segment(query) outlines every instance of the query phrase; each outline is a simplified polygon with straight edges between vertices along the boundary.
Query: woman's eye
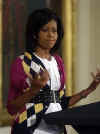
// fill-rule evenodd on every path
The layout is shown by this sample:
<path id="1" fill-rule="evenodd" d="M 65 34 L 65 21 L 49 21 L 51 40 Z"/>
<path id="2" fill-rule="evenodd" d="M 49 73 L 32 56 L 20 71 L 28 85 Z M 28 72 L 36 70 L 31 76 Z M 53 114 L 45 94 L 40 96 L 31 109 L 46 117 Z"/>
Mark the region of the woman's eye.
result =
<path id="1" fill-rule="evenodd" d="M 50 29 L 52 30 L 46 29 L 41 29 L 42 32 L 51 32 L 56 33 L 58 31 L 55 29 Z"/>
<path id="2" fill-rule="evenodd" d="M 54 33 L 58 31 L 55 29 L 53 29 L 52 32 L 54 32 Z"/>
<path id="3" fill-rule="evenodd" d="M 41 31 L 46 32 L 48 32 L 48 29 L 41 29 Z"/>

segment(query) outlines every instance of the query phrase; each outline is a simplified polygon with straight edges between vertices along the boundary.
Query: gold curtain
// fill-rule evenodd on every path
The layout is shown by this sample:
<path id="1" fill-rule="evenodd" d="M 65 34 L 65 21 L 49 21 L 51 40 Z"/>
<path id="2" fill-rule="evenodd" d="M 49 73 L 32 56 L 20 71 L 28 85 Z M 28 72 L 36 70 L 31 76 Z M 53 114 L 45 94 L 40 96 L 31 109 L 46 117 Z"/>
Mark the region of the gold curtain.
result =
<path id="1" fill-rule="evenodd" d="M 6 125 L 10 125 L 12 121 L 12 117 L 8 114 L 6 109 L 4 109 L 3 104 L 3 99 L 2 95 L 3 97 L 3 92 L 1 91 L 3 91 L 2 87 L 3 79 L 3 72 L 2 74 L 3 70 L 2 65 L 4 63 L 2 62 L 3 56 L 3 46 L 2 48 L 3 42 L 3 37 L 2 39 L 3 35 L 2 37 L 3 33 L 3 27 L 2 29 L 3 25 L 3 22 L 2 24 L 3 20 L 3 0 L 0 0 L 0 126 Z"/>
<path id="2" fill-rule="evenodd" d="M 64 27 L 64 38 L 62 42 L 62 54 L 64 61 L 66 73 L 66 86 L 67 88 L 66 93 L 68 96 L 72 95 L 74 91 L 73 89 L 75 89 L 74 79 L 74 75 L 75 71 L 74 72 L 75 52 L 75 44 L 76 36 L 75 38 L 76 32 L 76 6 L 77 0 L 62 0 L 62 19 Z"/>
<path id="3" fill-rule="evenodd" d="M 0 0 L 0 111 L 2 107 L 2 0 Z"/>
<path id="4" fill-rule="evenodd" d="M 26 1 L 25 0 L 19 1 L 21 2 L 16 1 L 2 0 L 0 0 L 0 126 L 5 125 L 10 125 L 12 122 L 12 118 L 10 114 L 8 114 L 6 107 L 7 94 L 9 83 L 9 69 L 12 62 L 14 58 L 18 55 L 19 55 L 21 49 L 22 52 L 24 49 L 24 29 L 25 19 L 26 21 L 27 10 L 25 9 L 29 8 L 26 6 L 28 5 Z M 20 23 L 21 22 L 22 22 L 24 23 Z"/>

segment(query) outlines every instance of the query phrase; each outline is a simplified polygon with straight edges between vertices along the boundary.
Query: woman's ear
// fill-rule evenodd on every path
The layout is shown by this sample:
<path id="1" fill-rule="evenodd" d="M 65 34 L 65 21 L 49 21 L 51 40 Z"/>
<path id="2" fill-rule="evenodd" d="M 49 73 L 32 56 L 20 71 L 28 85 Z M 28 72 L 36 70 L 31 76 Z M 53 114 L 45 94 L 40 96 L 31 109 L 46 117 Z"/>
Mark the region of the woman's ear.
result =
<path id="1" fill-rule="evenodd" d="M 36 39 L 36 35 L 33 35 L 33 38 Z"/>
<path id="2" fill-rule="evenodd" d="M 34 35 L 33 34 L 33 39 L 36 40 L 38 40 L 38 36 Z"/>

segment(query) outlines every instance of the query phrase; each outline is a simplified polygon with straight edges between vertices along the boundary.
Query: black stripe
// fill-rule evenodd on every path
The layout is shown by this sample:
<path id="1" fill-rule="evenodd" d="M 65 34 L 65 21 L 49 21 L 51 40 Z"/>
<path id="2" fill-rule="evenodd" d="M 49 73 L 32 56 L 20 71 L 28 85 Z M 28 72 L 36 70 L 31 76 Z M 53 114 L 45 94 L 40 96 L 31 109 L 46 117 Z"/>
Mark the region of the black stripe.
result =
<path id="1" fill-rule="evenodd" d="M 24 56 L 24 59 L 25 63 L 29 65 L 30 67 L 31 64 L 31 60 L 26 57 L 28 56 Z"/>
<path id="2" fill-rule="evenodd" d="M 33 115 L 35 114 L 34 106 L 33 106 L 28 109 L 27 110 L 27 119 Z"/>
<path id="3" fill-rule="evenodd" d="M 36 74 L 36 73 L 31 67 L 30 69 L 30 73 L 32 76 L 33 78 Z"/>
<path id="4" fill-rule="evenodd" d="M 44 69 L 45 67 L 44 65 L 39 58 L 37 58 L 33 53 L 32 55 L 32 60 L 34 61 L 39 65 L 41 65 Z"/>

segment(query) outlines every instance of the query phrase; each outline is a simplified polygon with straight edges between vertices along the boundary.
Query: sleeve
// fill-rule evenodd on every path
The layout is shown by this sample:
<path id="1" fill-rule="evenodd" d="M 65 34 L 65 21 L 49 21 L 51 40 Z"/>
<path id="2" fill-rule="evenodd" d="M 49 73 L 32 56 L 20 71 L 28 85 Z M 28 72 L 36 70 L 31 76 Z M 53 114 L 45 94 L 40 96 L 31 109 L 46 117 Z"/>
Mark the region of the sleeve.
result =
<path id="1" fill-rule="evenodd" d="M 65 89 L 61 89 L 63 90 L 60 90 L 60 95 L 61 105 L 63 110 L 67 108 L 68 108 L 69 101 L 71 97 L 72 96 L 66 96 L 65 93 Z"/>
<path id="2" fill-rule="evenodd" d="M 64 63 L 61 57 L 60 56 L 55 54 L 54 56 L 57 62 L 60 75 L 61 86 L 60 89 L 63 89 L 65 84 L 66 77 L 65 72 Z"/>
<path id="3" fill-rule="evenodd" d="M 9 102 L 13 101 L 14 99 L 22 94 L 24 89 L 28 88 L 28 85 L 26 81 L 26 77 L 27 77 L 25 73 L 24 72 L 22 65 L 22 60 L 18 57 L 14 62 L 11 67 L 10 76 L 10 87 L 8 93 L 8 95 L 7 108 L 8 112 L 12 115 L 15 114 L 14 111 L 15 110 L 11 107 Z"/>
<path id="4" fill-rule="evenodd" d="M 69 101 L 71 97 L 72 96 L 66 96 L 65 91 L 66 87 L 65 86 L 66 76 L 65 72 L 64 63 L 62 59 L 59 55 L 56 55 L 55 57 L 58 64 L 59 72 L 60 72 L 60 76 L 61 80 L 60 78 L 61 82 L 60 93 L 61 105 L 63 110 L 64 109 L 68 107 Z"/>

